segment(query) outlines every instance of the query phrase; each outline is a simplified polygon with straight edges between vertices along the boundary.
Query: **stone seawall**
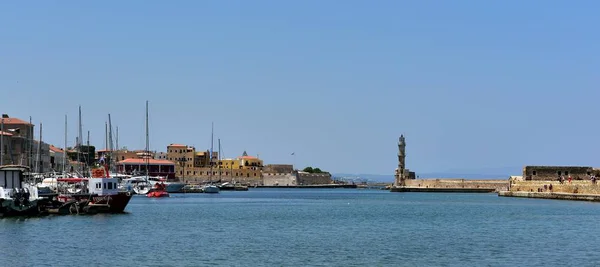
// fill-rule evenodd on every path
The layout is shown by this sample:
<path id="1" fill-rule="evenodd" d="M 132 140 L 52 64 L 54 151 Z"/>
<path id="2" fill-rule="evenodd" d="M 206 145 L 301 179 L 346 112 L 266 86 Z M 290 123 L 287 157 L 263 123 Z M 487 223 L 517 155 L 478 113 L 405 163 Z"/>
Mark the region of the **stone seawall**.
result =
<path id="1" fill-rule="evenodd" d="M 570 183 L 566 180 L 562 185 L 557 181 L 518 181 L 512 182 L 508 191 L 515 192 L 548 192 L 559 193 L 582 194 L 588 194 L 592 195 L 599 194 L 600 196 L 600 183 L 594 184 L 588 180 L 574 180 Z M 552 189 L 550 189 L 550 185 L 552 185 Z"/>
<path id="2" fill-rule="evenodd" d="M 428 189 L 467 189 L 473 192 L 479 190 L 484 191 L 486 190 L 491 191 L 495 191 L 508 190 L 509 183 L 508 180 L 488 180 L 450 179 L 412 179 L 410 180 L 406 180 L 404 188 L 411 188 L 414 192 L 415 188 Z M 427 190 L 421 190 L 422 192 Z"/>
<path id="3" fill-rule="evenodd" d="M 420 192 L 443 193 L 492 193 L 497 191 L 493 188 L 438 188 L 430 187 L 432 188 L 416 187 L 392 187 L 390 192 Z"/>
<path id="4" fill-rule="evenodd" d="M 552 199 L 565 200 L 588 201 L 600 202 L 600 195 L 594 194 L 565 193 L 545 192 L 538 192 L 508 191 L 502 191 L 497 194 L 503 197 L 511 197 L 534 198 Z"/>

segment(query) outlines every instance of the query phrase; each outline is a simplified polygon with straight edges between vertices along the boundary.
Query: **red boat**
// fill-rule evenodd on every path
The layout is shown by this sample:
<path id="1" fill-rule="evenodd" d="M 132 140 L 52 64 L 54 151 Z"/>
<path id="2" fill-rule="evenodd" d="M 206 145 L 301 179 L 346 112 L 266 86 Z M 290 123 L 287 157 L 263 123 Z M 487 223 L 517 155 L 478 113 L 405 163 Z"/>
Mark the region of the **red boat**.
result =
<path id="1" fill-rule="evenodd" d="M 147 197 L 153 198 L 168 197 L 170 196 L 168 192 L 166 190 L 166 186 L 165 184 L 161 182 L 162 183 L 156 183 L 152 191 L 148 193 L 147 192 Z"/>

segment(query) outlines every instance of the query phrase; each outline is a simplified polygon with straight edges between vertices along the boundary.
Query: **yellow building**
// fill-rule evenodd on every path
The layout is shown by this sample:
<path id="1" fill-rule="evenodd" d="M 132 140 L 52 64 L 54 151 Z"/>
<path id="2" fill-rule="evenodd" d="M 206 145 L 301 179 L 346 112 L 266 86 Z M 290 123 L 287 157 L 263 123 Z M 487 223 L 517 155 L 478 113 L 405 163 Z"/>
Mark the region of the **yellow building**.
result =
<path id="1" fill-rule="evenodd" d="M 196 151 L 194 147 L 178 144 L 172 144 L 167 146 L 167 159 L 176 163 L 175 170 L 176 176 L 187 183 L 201 183 L 210 181 L 217 182 L 236 182 L 253 185 L 261 183 L 262 173 L 263 161 L 256 157 L 249 156 L 245 151 L 242 156 L 232 159 L 223 159 L 219 160 L 217 151 L 212 153 L 212 161 L 213 165 L 211 169 L 210 151 Z"/>

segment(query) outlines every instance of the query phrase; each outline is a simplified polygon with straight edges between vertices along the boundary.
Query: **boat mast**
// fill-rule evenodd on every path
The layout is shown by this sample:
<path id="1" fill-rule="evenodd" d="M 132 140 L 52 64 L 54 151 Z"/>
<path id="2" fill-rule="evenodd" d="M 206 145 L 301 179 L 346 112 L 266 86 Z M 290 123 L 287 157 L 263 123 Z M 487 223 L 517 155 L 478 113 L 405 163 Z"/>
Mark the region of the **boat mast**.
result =
<path id="1" fill-rule="evenodd" d="M 120 149 L 119 148 L 119 144 L 118 139 L 119 141 L 119 129 L 117 125 L 116 128 L 116 151 L 115 162 L 115 166 L 118 164 L 116 164 L 118 161 Z"/>
<path id="2" fill-rule="evenodd" d="M 221 161 L 221 148 L 220 137 L 218 140 L 218 162 L 219 166 L 218 164 L 219 174 L 219 182 L 223 182 L 220 180 L 222 180 L 221 169 L 222 164 Z"/>
<path id="3" fill-rule="evenodd" d="M 67 147 L 67 115 L 65 115 L 65 126 L 64 141 L 63 158 L 63 174 L 66 174 L 67 170 L 67 163 L 66 165 L 67 153 L 66 151 Z M 66 176 L 65 177 L 66 179 Z"/>
<path id="4" fill-rule="evenodd" d="M 82 170 L 81 167 L 81 152 L 82 136 L 82 132 L 81 106 L 79 106 L 78 117 L 78 132 L 77 145 L 76 143 L 77 149 L 77 155 L 78 171 L 81 175 Z"/>
<path id="5" fill-rule="evenodd" d="M 27 134 L 28 134 L 28 146 L 27 148 L 28 166 L 31 170 L 34 165 L 33 164 L 33 157 L 32 159 L 33 153 L 33 139 L 34 131 L 32 122 L 32 118 L 33 117 L 29 116 L 29 130 Z"/>
<path id="6" fill-rule="evenodd" d="M 105 154 L 108 150 L 108 124 L 109 123 L 105 122 L 105 131 L 104 146 Z"/>
<path id="7" fill-rule="evenodd" d="M 148 101 L 146 101 L 146 116 L 145 120 L 146 128 L 146 144 L 145 151 L 146 157 L 145 162 L 146 160 L 146 180 L 148 179 L 149 171 L 149 154 L 148 156 L 149 150 L 149 134 L 148 115 Z"/>
<path id="8" fill-rule="evenodd" d="M 209 158 L 210 156 L 210 171 L 209 180 L 210 184 L 212 184 L 213 166 L 213 154 L 214 136 L 214 122 L 212 122 L 211 127 L 211 148 Z"/>
<path id="9" fill-rule="evenodd" d="M 41 160 L 41 155 L 42 137 L 42 123 L 40 123 L 40 139 L 38 143 L 37 151 L 36 168 L 36 172 L 41 173 L 43 169 L 42 163 Z"/>
<path id="10" fill-rule="evenodd" d="M 88 129 L 87 134 L 86 151 L 85 160 L 86 164 L 85 165 L 85 171 L 88 176 L 90 175 L 88 161 L 89 163 L 89 159 L 90 143 L 90 132 Z"/>
<path id="11" fill-rule="evenodd" d="M 108 114 L 108 130 L 109 128 L 108 135 L 108 142 L 109 156 L 108 167 L 109 165 L 109 170 L 112 169 L 113 163 L 112 165 L 113 155 L 113 149 L 114 149 L 113 145 L 112 132 L 112 127 L 111 116 L 112 115 Z"/>

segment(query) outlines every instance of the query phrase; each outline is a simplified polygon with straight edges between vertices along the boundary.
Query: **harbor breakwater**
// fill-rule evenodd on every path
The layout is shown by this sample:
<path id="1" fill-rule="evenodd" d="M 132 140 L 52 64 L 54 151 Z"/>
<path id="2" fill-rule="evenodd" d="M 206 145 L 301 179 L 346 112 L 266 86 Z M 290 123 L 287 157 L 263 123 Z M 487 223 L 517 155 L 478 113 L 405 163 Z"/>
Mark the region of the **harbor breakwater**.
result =
<path id="1" fill-rule="evenodd" d="M 511 181 L 509 189 L 498 193 L 499 196 L 508 197 L 540 198 L 549 199 L 571 200 L 586 201 L 593 201 L 600 202 L 600 185 L 592 183 L 592 181 L 586 180 L 575 180 L 570 182 L 566 181 L 562 184 L 558 181 Z"/>
<path id="2" fill-rule="evenodd" d="M 391 192 L 445 192 L 468 193 L 488 193 L 508 190 L 509 186 L 508 180 L 486 180 L 480 179 L 476 180 L 462 179 L 437 179 L 413 179 L 405 180 L 405 186 L 395 186 L 391 188 Z"/>

